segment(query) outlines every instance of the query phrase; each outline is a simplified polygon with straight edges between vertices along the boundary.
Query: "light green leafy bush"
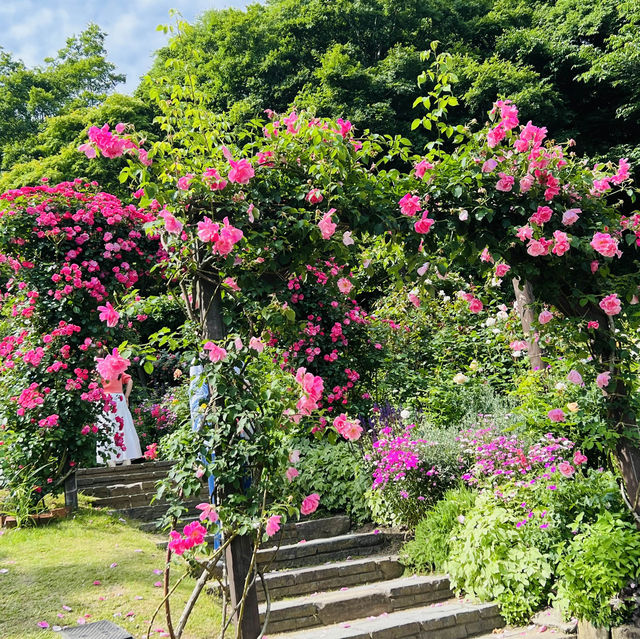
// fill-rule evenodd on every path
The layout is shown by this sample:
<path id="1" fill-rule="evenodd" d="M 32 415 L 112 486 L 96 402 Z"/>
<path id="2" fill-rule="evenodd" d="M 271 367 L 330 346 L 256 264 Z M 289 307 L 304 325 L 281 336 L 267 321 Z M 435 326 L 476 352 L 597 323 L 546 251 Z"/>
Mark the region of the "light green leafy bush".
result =
<path id="1" fill-rule="evenodd" d="M 404 546 L 402 550 L 402 563 L 420 572 L 437 571 L 443 570 L 450 553 L 450 536 L 453 530 L 460 527 L 460 519 L 473 507 L 478 493 L 462 486 L 457 489 L 448 491 L 440 501 L 428 512 L 426 516 L 417 526 L 415 532 L 415 538 Z"/>
<path id="2" fill-rule="evenodd" d="M 640 533 L 634 525 L 616 514 L 603 511 L 594 523 L 590 524 L 566 547 L 558 566 L 557 600 L 569 615 L 584 619 L 599 627 L 609 627 L 623 622 L 630 609 L 630 601 L 620 593 L 631 581 L 640 578 Z"/>

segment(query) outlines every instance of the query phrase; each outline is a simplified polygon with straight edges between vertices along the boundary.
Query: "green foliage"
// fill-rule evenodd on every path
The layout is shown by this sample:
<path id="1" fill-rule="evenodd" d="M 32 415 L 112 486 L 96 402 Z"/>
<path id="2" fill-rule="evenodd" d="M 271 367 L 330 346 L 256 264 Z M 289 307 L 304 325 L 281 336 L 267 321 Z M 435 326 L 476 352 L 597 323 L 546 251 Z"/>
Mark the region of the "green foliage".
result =
<path id="1" fill-rule="evenodd" d="M 497 601 L 500 605 L 502 615 L 507 623 L 516 625 L 527 622 L 530 618 L 546 601 L 551 585 L 553 566 L 550 560 L 516 528 L 517 515 L 505 507 L 497 505 L 492 495 L 484 494 L 479 496 L 474 509 L 466 515 L 465 520 L 452 534 L 450 554 L 445 566 L 451 577 L 453 587 L 485 601 Z"/>
<path id="2" fill-rule="evenodd" d="M 441 500 L 437 502 L 415 528 L 415 538 L 403 547 L 401 555 L 403 564 L 419 572 L 443 571 L 450 553 L 450 534 L 459 527 L 460 521 L 473 506 L 478 495 L 464 486 L 446 492 Z"/>
<path id="3" fill-rule="evenodd" d="M 590 524 L 569 543 L 558 564 L 557 600 L 569 615 L 584 619 L 599 627 L 609 627 L 617 625 L 624 621 L 631 608 L 631 602 L 620 593 L 631 581 L 637 581 L 640 576 L 640 535 L 636 526 L 617 514 L 605 511 L 599 515 L 596 521 Z"/>
<path id="4" fill-rule="evenodd" d="M 115 66 L 106 60 L 104 45 L 105 34 L 94 24 L 90 24 L 80 35 L 67 38 L 65 47 L 57 52 L 56 58 L 46 58 L 44 66 L 28 69 L 22 61 L 14 60 L 8 52 L 0 50 L 0 155 L 3 169 L 7 169 L 21 156 L 21 148 L 30 147 L 31 136 L 37 134 L 46 118 L 70 112 L 81 107 L 91 107 L 103 102 L 108 91 L 125 79 L 123 75 L 115 74 Z"/>
<path id="5" fill-rule="evenodd" d="M 323 513 L 347 513 L 355 525 L 360 525 L 370 520 L 371 515 L 365 499 L 365 493 L 369 487 L 371 479 L 367 467 L 364 463 L 360 447 L 348 442 L 337 442 L 333 445 L 325 439 L 308 441 L 302 440 L 293 443 L 301 452 L 300 475 L 294 480 L 304 495 L 316 491 L 322 496 L 321 505 Z"/>
<path id="6" fill-rule="evenodd" d="M 101 126 L 107 122 L 112 128 L 121 121 L 131 122 L 140 131 L 153 132 L 153 112 L 150 106 L 141 100 L 120 94 L 113 94 L 96 106 L 79 107 L 45 119 L 28 139 L 21 139 L 13 145 L 4 148 L 4 172 L 0 173 L 0 191 L 36 184 L 45 176 L 52 183 L 83 177 L 98 182 L 105 191 L 123 197 L 130 197 L 130 192 L 118 181 L 119 167 L 111 161 L 105 158 L 90 160 L 77 150 L 78 146 L 86 141 L 86 130 L 93 125 Z"/>

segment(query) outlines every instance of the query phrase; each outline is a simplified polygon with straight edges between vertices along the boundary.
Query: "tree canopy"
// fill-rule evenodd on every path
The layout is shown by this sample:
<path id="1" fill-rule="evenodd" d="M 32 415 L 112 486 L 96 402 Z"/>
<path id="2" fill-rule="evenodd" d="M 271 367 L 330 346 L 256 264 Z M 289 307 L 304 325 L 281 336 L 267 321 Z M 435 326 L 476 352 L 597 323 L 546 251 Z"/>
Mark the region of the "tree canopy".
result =
<path id="1" fill-rule="evenodd" d="M 2 168 L 6 169 L 17 162 L 32 158 L 32 139 L 42 128 L 48 118 L 68 113 L 81 107 L 89 107 L 101 104 L 112 89 L 126 79 L 124 75 L 115 73 L 115 65 L 107 61 L 104 46 L 105 33 L 95 24 L 89 24 L 83 32 L 67 39 L 66 46 L 58 51 L 56 57 L 44 59 L 44 65 L 29 68 L 0 47 L 0 157 Z"/>

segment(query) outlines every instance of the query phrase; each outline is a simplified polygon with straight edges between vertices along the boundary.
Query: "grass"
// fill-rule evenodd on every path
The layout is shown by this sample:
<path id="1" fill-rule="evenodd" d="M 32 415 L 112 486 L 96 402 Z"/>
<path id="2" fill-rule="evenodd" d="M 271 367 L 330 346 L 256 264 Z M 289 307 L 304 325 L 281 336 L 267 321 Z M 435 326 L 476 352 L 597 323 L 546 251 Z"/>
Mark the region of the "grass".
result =
<path id="1" fill-rule="evenodd" d="M 73 519 L 63 520 L 45 527 L 9 530 L 0 536 L 0 636 L 4 639 L 32 639 L 53 634 L 38 627 L 38 622 L 45 621 L 51 626 L 74 626 L 80 617 L 88 622 L 108 619 L 125 629 L 138 639 L 145 635 L 149 619 L 162 599 L 162 589 L 154 586 L 163 576 L 153 572 L 164 567 L 164 552 L 156 547 L 157 537 L 97 510 L 82 507 Z M 183 634 L 184 639 L 209 639 L 219 632 L 221 614 L 219 601 L 203 593 Z M 175 625 L 195 581 L 187 577 L 171 599 Z M 162 610 L 154 621 L 152 636 L 160 637 L 166 624 Z M 184 563 L 173 568 L 172 575 L 176 578 L 181 575 L 186 567 Z M 69 606 L 73 611 L 66 611 L 62 606 Z"/>

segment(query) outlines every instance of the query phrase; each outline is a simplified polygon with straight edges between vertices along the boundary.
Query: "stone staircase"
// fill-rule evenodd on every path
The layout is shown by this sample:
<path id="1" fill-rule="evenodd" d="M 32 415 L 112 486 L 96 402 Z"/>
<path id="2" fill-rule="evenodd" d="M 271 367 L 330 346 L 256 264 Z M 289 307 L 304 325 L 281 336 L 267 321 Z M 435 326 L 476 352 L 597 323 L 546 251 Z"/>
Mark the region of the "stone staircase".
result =
<path id="1" fill-rule="evenodd" d="M 143 527 L 149 529 L 155 528 L 157 521 L 167 512 L 168 503 L 161 501 L 152 501 L 156 493 L 156 483 L 166 477 L 172 465 L 171 461 L 156 461 L 137 464 L 80 469 L 76 472 L 77 490 L 94 498 L 93 506 L 108 509 L 111 513 L 143 522 Z M 195 505 L 208 500 L 207 488 L 203 485 L 202 493 L 184 503 L 189 509 L 189 517 L 183 520 L 182 524 L 197 516 Z"/>
<path id="2" fill-rule="evenodd" d="M 349 521 L 346 516 L 323 519 L 284 526 L 280 547 L 265 547 L 258 551 L 258 563 L 264 571 L 271 602 L 267 632 L 269 639 L 445 639 L 464 639 L 491 632 L 504 625 L 495 604 L 474 604 L 454 598 L 447 575 L 406 575 L 395 551 L 401 543 L 401 536 L 390 532 L 349 532 Z M 263 590 L 258 583 L 259 610 L 262 623 L 268 613 Z"/>

